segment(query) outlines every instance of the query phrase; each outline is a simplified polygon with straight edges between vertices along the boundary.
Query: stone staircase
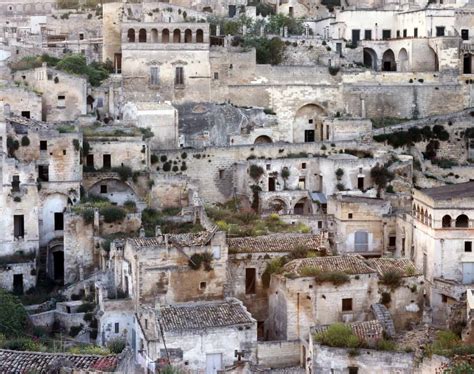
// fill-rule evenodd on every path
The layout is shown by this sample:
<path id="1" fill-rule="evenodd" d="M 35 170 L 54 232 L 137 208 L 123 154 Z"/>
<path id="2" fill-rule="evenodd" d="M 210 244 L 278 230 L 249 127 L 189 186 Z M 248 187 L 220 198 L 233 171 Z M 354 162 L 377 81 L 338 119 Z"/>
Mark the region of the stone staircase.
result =
<path id="1" fill-rule="evenodd" d="M 382 304 L 373 304 L 371 305 L 372 313 L 373 313 L 375 318 L 381 323 L 384 328 L 385 332 L 388 336 L 393 338 L 395 335 L 395 329 L 393 321 L 391 317 L 391 315 L 387 308 Z"/>

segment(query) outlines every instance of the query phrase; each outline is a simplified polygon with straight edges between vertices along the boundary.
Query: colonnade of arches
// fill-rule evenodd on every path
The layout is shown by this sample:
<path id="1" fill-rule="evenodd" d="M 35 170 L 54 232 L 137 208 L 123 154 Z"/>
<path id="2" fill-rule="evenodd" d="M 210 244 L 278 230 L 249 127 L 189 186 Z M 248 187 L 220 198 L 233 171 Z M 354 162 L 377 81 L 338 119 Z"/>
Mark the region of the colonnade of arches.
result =
<path id="1" fill-rule="evenodd" d="M 160 30 L 153 28 L 149 30 L 142 28 L 137 30 L 130 28 L 127 32 L 127 41 L 130 43 L 184 43 L 204 43 L 204 31 L 200 29 L 193 30 L 188 28 L 189 29 L 182 30 L 178 28 L 172 29 L 164 28 Z"/>
<path id="2" fill-rule="evenodd" d="M 407 72 L 412 70 L 409 53 L 406 48 L 401 48 L 396 54 L 393 49 L 389 49 L 385 50 L 380 58 L 376 51 L 371 48 L 363 48 L 363 64 L 367 67 L 377 71 L 390 71 Z M 426 64 L 424 66 L 425 71 L 438 71 L 439 67 L 438 56 L 432 48 L 429 47 L 430 55 L 425 57 Z"/>

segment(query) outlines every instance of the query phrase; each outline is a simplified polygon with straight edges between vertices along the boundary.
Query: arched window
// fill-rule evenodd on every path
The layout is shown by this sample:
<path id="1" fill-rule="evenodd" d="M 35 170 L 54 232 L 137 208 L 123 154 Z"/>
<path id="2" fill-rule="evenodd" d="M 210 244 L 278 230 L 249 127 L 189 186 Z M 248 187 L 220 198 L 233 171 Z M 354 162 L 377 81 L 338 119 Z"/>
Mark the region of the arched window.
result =
<path id="1" fill-rule="evenodd" d="M 180 43 L 181 41 L 181 33 L 179 29 L 175 29 L 173 32 L 173 43 Z"/>
<path id="2" fill-rule="evenodd" d="M 456 218 L 455 227 L 466 228 L 469 226 L 469 219 L 467 215 L 462 214 Z"/>
<path id="3" fill-rule="evenodd" d="M 145 29 L 140 29 L 139 32 L 139 43 L 146 43 L 147 39 L 147 33 Z"/>
<path id="4" fill-rule="evenodd" d="M 169 43 L 170 37 L 170 33 L 168 29 L 163 29 L 162 32 L 162 43 Z"/>
<path id="5" fill-rule="evenodd" d="M 451 217 L 449 215 L 445 215 L 444 217 L 443 215 L 442 222 L 442 227 L 445 228 L 451 227 Z"/>
<path id="6" fill-rule="evenodd" d="M 432 224 L 432 215 L 430 214 L 428 218 L 428 226 L 430 226 L 431 228 Z"/>
<path id="7" fill-rule="evenodd" d="M 356 231 L 354 237 L 354 250 L 357 252 L 367 252 L 369 248 L 368 247 L 368 232 L 362 231 Z"/>
<path id="8" fill-rule="evenodd" d="M 151 32 L 151 42 L 154 43 L 158 43 L 158 33 L 157 29 L 152 29 Z"/>
<path id="9" fill-rule="evenodd" d="M 186 29 L 185 31 L 184 40 L 185 43 L 192 43 L 192 31 L 190 29 Z"/>
<path id="10" fill-rule="evenodd" d="M 202 29 L 198 29 L 196 32 L 196 42 L 199 43 L 203 43 L 204 41 L 204 36 L 203 31 Z"/>
<path id="11" fill-rule="evenodd" d="M 133 29 L 129 29 L 127 34 L 128 42 L 132 43 L 135 42 L 135 30 Z"/>

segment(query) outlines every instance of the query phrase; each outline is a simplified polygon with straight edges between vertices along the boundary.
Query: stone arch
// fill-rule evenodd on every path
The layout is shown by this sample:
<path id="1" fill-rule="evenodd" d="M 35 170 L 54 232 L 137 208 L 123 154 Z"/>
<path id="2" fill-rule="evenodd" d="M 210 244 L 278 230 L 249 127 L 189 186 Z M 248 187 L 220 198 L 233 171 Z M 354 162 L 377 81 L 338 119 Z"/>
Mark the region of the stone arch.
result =
<path id="1" fill-rule="evenodd" d="M 432 216 L 433 215 L 429 214 L 428 219 L 428 226 L 430 226 L 431 228 L 432 224 Z"/>
<path id="2" fill-rule="evenodd" d="M 162 30 L 162 43 L 169 43 L 170 39 L 170 34 L 169 29 L 166 28 Z"/>
<path id="3" fill-rule="evenodd" d="M 410 70 L 409 65 L 409 58 L 407 50 L 404 48 L 402 48 L 399 52 L 398 56 L 398 60 L 399 70 L 402 72 L 406 72 Z"/>
<path id="4" fill-rule="evenodd" d="M 382 70 L 385 71 L 396 71 L 397 69 L 395 57 L 395 55 L 392 49 L 389 49 L 384 52 L 382 59 Z"/>
<path id="5" fill-rule="evenodd" d="M 255 139 L 254 144 L 266 144 L 273 143 L 272 139 L 269 136 L 265 135 L 260 135 Z"/>
<path id="6" fill-rule="evenodd" d="M 147 39 L 147 33 L 146 29 L 143 29 L 143 28 L 139 30 L 138 42 L 141 43 L 146 43 Z"/>
<path id="7" fill-rule="evenodd" d="M 64 216 L 63 215 L 66 208 L 69 202 L 69 198 L 66 194 L 58 193 L 51 193 L 44 198 L 41 208 L 40 218 L 41 216 L 40 233 L 40 244 L 44 245 L 54 239 L 63 237 Z"/>
<path id="8" fill-rule="evenodd" d="M 197 29 L 196 34 L 196 43 L 203 43 L 204 41 L 204 33 L 202 29 Z"/>
<path id="9" fill-rule="evenodd" d="M 192 43 L 192 31 L 190 29 L 186 29 L 184 33 L 184 42 L 187 43 Z"/>
<path id="10" fill-rule="evenodd" d="M 421 216 L 420 212 L 420 208 L 418 205 L 416 208 L 416 218 L 419 220 L 421 220 L 420 216 Z"/>
<path id="11" fill-rule="evenodd" d="M 97 196 L 106 197 L 113 203 L 119 205 L 123 205 L 127 201 L 133 201 L 137 205 L 139 204 L 140 200 L 138 196 L 132 187 L 126 183 L 117 178 L 105 178 L 107 179 L 102 179 L 93 184 L 88 190 L 88 194 L 96 195 Z"/>
<path id="12" fill-rule="evenodd" d="M 467 215 L 463 214 L 460 214 L 456 219 L 455 223 L 455 227 L 464 228 L 470 227 L 469 226 L 469 219 Z"/>
<path id="13" fill-rule="evenodd" d="M 64 279 L 64 247 L 63 240 L 56 239 L 49 242 L 47 246 L 47 266 L 46 270 L 49 277 L 56 282 L 63 285 Z"/>
<path id="14" fill-rule="evenodd" d="M 288 214 L 289 209 L 289 205 L 287 203 L 283 198 L 276 197 L 268 201 L 267 205 L 268 207 L 268 211 L 271 213 L 276 213 L 281 215 Z"/>
<path id="15" fill-rule="evenodd" d="M 129 43 L 131 43 L 135 42 L 135 30 L 133 29 L 129 29 L 127 33 L 127 39 Z"/>
<path id="16" fill-rule="evenodd" d="M 154 29 L 151 29 L 151 42 L 154 43 L 158 43 L 158 32 L 156 28 L 152 28 Z"/>
<path id="17" fill-rule="evenodd" d="M 426 71 L 439 71 L 439 62 L 438 55 L 434 49 L 430 47 L 428 48 L 429 52 L 425 57 L 423 60 Z"/>
<path id="18" fill-rule="evenodd" d="M 298 109 L 295 116 L 293 124 L 293 142 L 298 143 L 317 141 L 324 140 L 324 130 L 322 120 L 326 113 L 322 107 L 316 104 L 306 104 Z"/>
<path id="19" fill-rule="evenodd" d="M 364 48 L 363 51 L 363 61 L 365 66 L 374 70 L 377 70 L 377 56 L 376 51 L 370 48 Z"/>
<path id="20" fill-rule="evenodd" d="M 450 215 L 446 215 L 442 217 L 442 226 L 443 228 L 447 228 L 451 227 L 451 223 L 452 219 Z"/>
<path id="21" fill-rule="evenodd" d="M 303 198 L 302 198 L 296 202 L 293 208 L 293 213 L 299 215 L 308 215 L 312 213 L 312 208 L 310 200 L 306 197 L 305 197 Z"/>
<path id="22" fill-rule="evenodd" d="M 181 43 L 181 31 L 179 29 L 175 29 L 173 32 L 173 43 Z"/>

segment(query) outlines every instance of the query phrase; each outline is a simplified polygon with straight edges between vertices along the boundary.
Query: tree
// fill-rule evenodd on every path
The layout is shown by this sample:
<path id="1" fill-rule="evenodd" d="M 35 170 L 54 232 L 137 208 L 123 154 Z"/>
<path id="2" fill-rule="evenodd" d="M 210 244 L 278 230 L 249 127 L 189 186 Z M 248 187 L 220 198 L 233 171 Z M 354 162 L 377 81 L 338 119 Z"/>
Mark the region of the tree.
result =
<path id="1" fill-rule="evenodd" d="M 28 316 L 26 311 L 18 298 L 4 290 L 0 289 L 0 334 L 7 336 L 14 336 L 23 334 L 28 323 Z"/>
<path id="2" fill-rule="evenodd" d="M 387 185 L 389 181 L 393 180 L 394 176 L 394 174 L 389 171 L 384 165 L 381 166 L 378 164 L 372 168 L 370 174 L 376 186 L 377 186 L 378 194 L 379 195 L 381 190 L 385 188 Z"/>
<path id="3" fill-rule="evenodd" d="M 244 47 L 254 47 L 256 50 L 256 58 L 257 64 L 267 64 L 276 65 L 280 64 L 283 58 L 283 54 L 285 49 L 285 45 L 283 41 L 277 37 L 270 39 L 264 38 L 248 38 L 244 40 Z"/>

